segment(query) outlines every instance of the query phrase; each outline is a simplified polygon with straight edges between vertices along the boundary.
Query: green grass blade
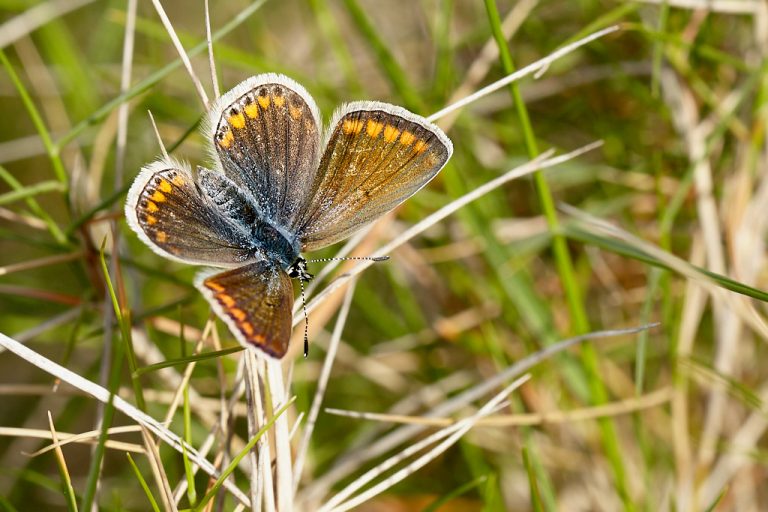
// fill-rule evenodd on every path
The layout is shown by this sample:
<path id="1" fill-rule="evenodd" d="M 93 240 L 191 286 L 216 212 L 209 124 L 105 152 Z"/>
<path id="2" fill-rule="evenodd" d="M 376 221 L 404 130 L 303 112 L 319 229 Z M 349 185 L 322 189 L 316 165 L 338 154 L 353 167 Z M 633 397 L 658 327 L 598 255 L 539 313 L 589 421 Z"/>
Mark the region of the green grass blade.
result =
<path id="1" fill-rule="evenodd" d="M 142 411 L 146 412 L 146 406 L 140 381 L 135 372 L 138 366 L 132 341 L 130 310 L 121 307 L 110 278 L 106 264 L 104 252 L 104 244 L 103 242 L 100 253 L 102 267 L 106 280 L 116 319 L 121 335 L 121 345 L 125 348 L 121 351 L 126 354 L 129 367 L 132 377 L 132 384 L 137 406 Z"/>
<path id="2" fill-rule="evenodd" d="M 662 65 L 664 53 L 664 44 L 660 38 L 653 46 L 653 55 L 652 59 L 653 65 L 653 71 L 651 77 L 651 92 L 657 99 L 660 95 L 660 78 L 662 69 Z M 666 33 L 670 7 L 667 2 L 662 2 L 659 12 L 658 19 L 657 30 L 661 35 Z"/>
<path id="3" fill-rule="evenodd" d="M 66 247 L 71 246 L 66 235 L 61 230 L 46 211 L 40 206 L 33 196 L 27 196 L 24 199 L 29 208 L 35 216 L 44 222 L 50 234 L 59 245 Z M 26 188 L 6 169 L 0 164 L 0 178 L 4 181 L 15 191 L 19 191 Z"/>
<path id="4" fill-rule="evenodd" d="M 133 459 L 130 453 L 126 453 L 127 458 L 132 469 L 151 506 L 154 512 L 161 512 L 160 508 L 140 470 Z"/>
<path id="5" fill-rule="evenodd" d="M 244 350 L 242 346 L 237 346 L 217 351 L 202 353 L 190 356 L 165 361 L 151 365 L 139 368 L 134 371 L 134 375 L 137 377 L 163 368 L 186 365 L 192 362 L 196 362 L 201 361 L 218 358 Z"/>
<path id="6" fill-rule="evenodd" d="M 7 512 L 19 512 L 19 509 L 15 508 L 8 498 L 1 496 L 0 497 L 0 511 Z"/>
<path id="7" fill-rule="evenodd" d="M 183 412 L 184 440 L 192 447 L 192 416 L 189 401 L 189 383 L 185 382 L 183 390 Z M 194 473 L 191 462 L 187 454 L 186 445 L 182 445 L 183 451 L 183 462 L 186 478 L 188 483 L 187 488 L 187 496 L 191 507 L 195 507 L 197 500 L 197 494 L 194 482 Z M 180 330 L 179 342 L 181 350 L 182 357 L 187 357 L 186 342 L 184 335 L 184 324 L 181 320 L 181 308 L 179 308 Z"/>
<path id="8" fill-rule="evenodd" d="M 479 476 L 460 486 L 452 490 L 434 501 L 422 510 L 422 512 L 437 512 L 444 505 L 446 505 L 455 499 L 472 490 L 480 487 L 488 481 L 488 476 Z"/>
<path id="9" fill-rule="evenodd" d="M 531 462 L 528 449 L 523 446 L 522 453 L 523 464 L 525 468 L 529 483 L 529 489 L 531 498 L 531 502 L 534 512 L 542 512 L 545 510 L 543 502 L 539 492 L 536 471 Z"/>
<path id="10" fill-rule="evenodd" d="M 364 10 L 356 0 L 344 0 L 344 4 L 353 20 L 355 26 L 362 34 L 363 38 L 373 51 L 379 65 L 395 91 L 402 96 L 404 104 L 407 108 L 416 112 L 425 112 L 424 104 L 419 95 L 408 79 L 406 73 L 398 63 L 391 52 L 387 43 L 380 37 L 378 32 Z"/>
<path id="11" fill-rule="evenodd" d="M 541 208 L 553 237 L 552 241 L 556 267 L 564 290 L 574 333 L 582 334 L 591 330 L 583 299 L 584 295 L 575 274 L 573 262 L 564 238 L 560 233 L 560 225 L 549 185 L 544 174 L 538 170 L 533 176 Z M 627 511 L 635 509 L 630 496 L 616 428 L 611 418 L 603 418 L 598 421 L 606 454 L 612 467 L 618 493 Z M 599 405 L 607 402 L 608 396 L 601 379 L 597 355 L 592 345 L 588 343 L 582 347 L 581 357 L 590 391 L 592 403 Z M 484 0 L 491 28 L 498 47 L 503 68 L 506 74 L 511 74 L 516 70 L 501 26 L 501 22 L 495 0 Z M 519 119 L 529 157 L 534 158 L 538 156 L 539 152 L 528 112 L 517 84 L 511 83 L 509 88 Z"/>
<path id="12" fill-rule="evenodd" d="M 66 503 L 67 510 L 70 512 L 77 512 L 76 494 L 74 490 L 68 468 L 61 452 L 60 446 L 58 446 L 54 456 L 61 479 L 61 487 Z"/>
<path id="13" fill-rule="evenodd" d="M 44 193 L 56 191 L 60 192 L 65 190 L 65 187 L 59 181 L 44 181 L 36 184 L 14 190 L 0 195 L 0 205 L 3 205 L 38 195 Z"/>
<path id="14" fill-rule="evenodd" d="M 182 458 L 185 474 L 187 481 L 187 497 L 191 507 L 195 507 L 197 500 L 197 495 L 192 464 L 188 456 L 187 451 L 186 444 L 182 444 Z M 189 408 L 188 400 L 189 401 L 188 391 L 185 391 L 184 401 L 185 413 L 185 439 L 187 443 L 191 442 L 187 438 L 189 434 L 186 415 Z"/>
<path id="15" fill-rule="evenodd" d="M 108 388 L 110 396 L 104 407 L 100 434 L 91 461 L 86 482 L 86 487 L 81 500 L 81 510 L 91 510 L 94 502 L 105 451 L 105 445 L 108 435 L 108 429 L 111 427 L 115 412 L 113 399 L 119 388 L 125 352 L 126 343 L 116 343 L 114 347 L 111 364 L 109 369 Z M 102 272 L 107 285 L 114 312 L 119 325 L 123 326 L 123 318 L 121 309 L 111 281 L 104 252 L 104 244 L 101 245 L 100 258 Z"/>
<path id="16" fill-rule="evenodd" d="M 350 88 L 350 92 L 355 95 L 362 95 L 363 91 L 359 79 L 359 74 L 355 68 L 355 64 L 351 54 L 342 36 L 335 18 L 332 13 L 326 0 L 310 0 L 309 2 L 315 16 L 316 22 L 330 44 L 335 56 L 341 67 L 344 78 L 345 84 Z"/>
<path id="17" fill-rule="evenodd" d="M 69 180 L 60 157 L 59 149 L 53 142 L 51 135 L 36 106 L 29 93 L 4 52 L 0 48 L 0 62 L 6 70 L 26 109 L 42 141 L 53 167 L 54 173 L 64 187 L 65 194 L 66 196 L 69 184 Z"/>
<path id="18" fill-rule="evenodd" d="M 661 268 L 675 272 L 675 269 L 636 248 L 618 240 L 601 237 L 572 226 L 564 226 L 564 232 L 568 237 L 586 244 L 593 245 L 608 251 Z M 690 265 L 691 269 L 712 279 L 714 283 L 723 288 L 761 301 L 768 302 L 768 292 L 753 287 L 737 281 L 733 279 L 694 265 Z"/>

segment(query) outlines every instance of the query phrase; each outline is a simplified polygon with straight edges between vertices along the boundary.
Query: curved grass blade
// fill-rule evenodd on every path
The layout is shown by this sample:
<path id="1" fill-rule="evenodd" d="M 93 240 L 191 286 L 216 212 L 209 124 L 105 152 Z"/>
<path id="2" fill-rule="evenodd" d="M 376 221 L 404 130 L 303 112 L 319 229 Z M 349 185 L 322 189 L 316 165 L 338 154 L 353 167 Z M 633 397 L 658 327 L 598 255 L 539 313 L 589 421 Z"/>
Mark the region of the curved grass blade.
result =
<path id="1" fill-rule="evenodd" d="M 163 362 L 139 368 L 136 369 L 133 373 L 134 377 L 138 377 L 142 375 L 168 367 L 180 366 L 195 362 L 218 358 L 244 350 L 243 346 L 238 346 L 216 351 L 203 353 L 185 357 L 163 361 Z"/>
<path id="2" fill-rule="evenodd" d="M 154 512 L 160 512 L 160 509 L 147 483 L 138 467 L 129 452 L 126 455 L 133 471 L 138 480 L 140 485 L 144 491 L 151 505 Z"/>
<path id="3" fill-rule="evenodd" d="M 568 238 L 601 248 L 608 251 L 663 269 L 678 273 L 674 268 L 635 247 L 618 240 L 602 237 L 573 226 L 563 226 L 563 232 Z M 768 292 L 760 290 L 727 277 L 691 264 L 691 269 L 712 279 L 714 283 L 723 288 L 764 302 L 768 302 Z"/>
<path id="4" fill-rule="evenodd" d="M 61 182 L 49 180 L 48 181 L 44 181 L 25 187 L 8 192 L 0 195 L 0 205 L 3 205 L 38 195 L 44 193 L 56 191 L 61 192 L 65 191 L 65 187 Z"/>

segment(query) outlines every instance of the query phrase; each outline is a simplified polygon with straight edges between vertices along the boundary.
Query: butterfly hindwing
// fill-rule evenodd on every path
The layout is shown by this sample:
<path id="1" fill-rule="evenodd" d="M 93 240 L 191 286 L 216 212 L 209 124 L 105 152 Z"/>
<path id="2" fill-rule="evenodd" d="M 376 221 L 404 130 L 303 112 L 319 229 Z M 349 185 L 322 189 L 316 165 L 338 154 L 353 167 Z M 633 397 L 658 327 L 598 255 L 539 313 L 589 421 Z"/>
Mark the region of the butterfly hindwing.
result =
<path id="1" fill-rule="evenodd" d="M 223 214 L 204 192 L 198 187 L 191 172 L 185 165 L 166 158 L 144 167 L 129 191 L 125 211 L 129 226 L 156 252 L 169 258 L 189 263 L 215 264 L 221 266 L 233 266 L 241 263 L 247 259 L 249 241 L 245 232 Z"/>
<path id="2" fill-rule="evenodd" d="M 439 128 L 424 119 L 402 108 L 387 104 L 374 102 L 356 102 L 345 105 L 337 112 L 331 124 L 326 146 L 305 207 L 293 228 L 301 241 L 303 250 L 317 249 L 346 238 L 362 226 L 396 207 L 430 181 L 446 163 L 452 152 L 452 143 Z"/>
<path id="3" fill-rule="evenodd" d="M 255 199 L 264 217 L 283 227 L 291 226 L 302 205 L 317 169 L 320 151 L 320 118 L 315 102 L 302 86 L 282 75 L 264 74 L 248 79 L 220 98 L 212 109 L 210 134 L 216 154 L 227 176 L 250 192 Z"/>
<path id="4" fill-rule="evenodd" d="M 293 291 L 290 279 L 285 272 L 272 261 L 261 260 L 250 264 L 220 273 L 209 270 L 201 271 L 196 278 L 195 285 L 203 294 L 219 317 L 225 322 L 241 344 L 247 348 L 257 348 L 276 358 L 282 358 L 287 351 L 290 337 L 292 320 Z"/>

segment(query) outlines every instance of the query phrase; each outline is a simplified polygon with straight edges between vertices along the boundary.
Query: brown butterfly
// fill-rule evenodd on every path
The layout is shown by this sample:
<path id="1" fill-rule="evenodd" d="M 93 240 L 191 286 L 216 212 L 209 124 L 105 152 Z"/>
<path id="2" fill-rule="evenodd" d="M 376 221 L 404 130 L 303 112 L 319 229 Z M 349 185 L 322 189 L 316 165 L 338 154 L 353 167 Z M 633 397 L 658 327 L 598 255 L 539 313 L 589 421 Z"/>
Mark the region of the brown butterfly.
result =
<path id="1" fill-rule="evenodd" d="M 256 348 L 279 359 L 288 349 L 292 320 L 293 289 L 290 278 L 311 279 L 301 252 L 319 249 L 346 238 L 361 227 L 387 213 L 427 184 L 444 166 L 452 154 L 452 143 L 438 127 L 401 107 L 379 102 L 355 102 L 342 105 L 335 113 L 329 127 L 321 137 L 321 118 L 314 100 L 301 85 L 283 75 L 265 74 L 249 78 L 221 97 L 209 113 L 206 132 L 212 143 L 213 171 L 199 166 L 195 173 L 186 165 L 165 157 L 143 167 L 128 193 L 125 211 L 128 224 L 151 249 L 164 256 L 181 262 L 229 268 L 202 270 L 194 283 L 243 346 Z"/>

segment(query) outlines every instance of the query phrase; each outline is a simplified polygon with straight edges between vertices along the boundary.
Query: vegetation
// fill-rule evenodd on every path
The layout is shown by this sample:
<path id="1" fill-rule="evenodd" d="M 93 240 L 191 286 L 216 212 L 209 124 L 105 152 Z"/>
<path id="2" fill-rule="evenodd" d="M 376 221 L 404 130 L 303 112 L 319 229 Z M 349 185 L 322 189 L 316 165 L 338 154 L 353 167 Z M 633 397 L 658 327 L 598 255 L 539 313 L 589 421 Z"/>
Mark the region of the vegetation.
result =
<path id="1" fill-rule="evenodd" d="M 537 2 L 434 0 L 315 0 L 211 2 L 210 33 L 216 80 L 211 79 L 204 1 L 0 0 L 0 346 L 0 475 L 0 510 L 238 510 L 255 501 L 269 510 L 531 510 L 759 510 L 767 508 L 766 465 L 766 291 L 768 8 L 764 2 L 712 0 Z M 388 262 L 344 261 L 310 266 L 317 277 L 307 289 L 310 353 L 301 358 L 304 319 L 298 299 L 292 348 L 281 364 L 242 350 L 192 284 L 196 268 L 166 261 L 147 248 L 124 224 L 125 193 L 141 167 L 166 149 L 174 157 L 204 166 L 211 144 L 199 131 L 210 99 L 249 76 L 267 71 L 287 74 L 308 88 L 327 120 L 340 103 L 365 98 L 397 103 L 436 121 L 455 143 L 454 156 L 435 181 L 362 235 L 308 257 L 390 255 Z"/>

